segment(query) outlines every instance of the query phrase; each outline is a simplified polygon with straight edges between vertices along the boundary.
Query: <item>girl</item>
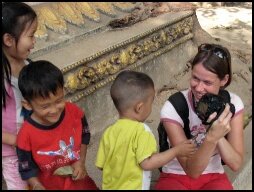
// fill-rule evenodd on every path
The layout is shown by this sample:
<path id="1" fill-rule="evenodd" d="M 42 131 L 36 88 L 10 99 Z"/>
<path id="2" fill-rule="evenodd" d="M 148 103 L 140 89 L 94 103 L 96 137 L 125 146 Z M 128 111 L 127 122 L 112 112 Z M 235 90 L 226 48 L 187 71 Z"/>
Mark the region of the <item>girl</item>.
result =
<path id="1" fill-rule="evenodd" d="M 11 3 L 2 3 L 2 97 L 2 140 L 2 167 L 3 175 L 7 185 L 8 190 L 28 189 L 26 182 L 22 181 L 18 171 L 18 161 L 15 148 L 16 144 L 16 137 L 19 129 L 23 121 L 23 117 L 21 115 L 21 94 L 18 88 L 18 77 L 21 69 L 28 63 L 27 59 L 32 49 L 34 48 L 35 40 L 34 34 L 37 28 L 37 16 L 35 12 L 31 7 L 24 3 L 18 2 Z"/>

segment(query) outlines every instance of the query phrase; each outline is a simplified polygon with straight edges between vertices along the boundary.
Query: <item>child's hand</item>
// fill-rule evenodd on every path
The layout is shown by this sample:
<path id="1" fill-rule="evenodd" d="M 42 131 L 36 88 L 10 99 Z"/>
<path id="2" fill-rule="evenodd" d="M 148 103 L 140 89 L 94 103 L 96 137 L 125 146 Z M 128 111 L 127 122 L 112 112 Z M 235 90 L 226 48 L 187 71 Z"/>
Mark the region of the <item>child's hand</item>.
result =
<path id="1" fill-rule="evenodd" d="M 44 186 L 40 185 L 35 185 L 37 186 L 34 186 L 33 190 L 46 190 Z"/>
<path id="2" fill-rule="evenodd" d="M 176 156 L 181 157 L 187 157 L 193 155 L 197 149 L 195 145 L 192 140 L 189 140 L 185 141 L 175 146 L 177 156 L 176 154 Z"/>
<path id="3" fill-rule="evenodd" d="M 32 190 L 46 190 L 44 186 L 39 182 L 36 183 L 32 186 Z"/>
<path id="4" fill-rule="evenodd" d="M 73 173 L 72 176 L 73 180 L 79 180 L 84 179 L 87 174 L 85 167 L 85 163 L 86 162 L 79 160 L 77 161 L 71 165 L 73 169 Z"/>

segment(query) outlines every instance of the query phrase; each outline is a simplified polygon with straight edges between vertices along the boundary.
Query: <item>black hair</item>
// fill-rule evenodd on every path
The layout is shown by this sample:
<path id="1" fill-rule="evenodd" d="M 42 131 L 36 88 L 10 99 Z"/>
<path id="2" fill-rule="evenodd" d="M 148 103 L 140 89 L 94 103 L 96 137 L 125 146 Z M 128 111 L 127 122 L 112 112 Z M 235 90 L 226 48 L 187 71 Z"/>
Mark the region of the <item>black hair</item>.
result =
<path id="1" fill-rule="evenodd" d="M 191 64 L 192 68 L 192 70 L 194 66 L 199 63 L 202 63 L 205 68 L 209 71 L 214 73 L 218 75 L 219 79 L 221 79 L 222 80 L 228 73 L 229 77 L 228 82 L 225 84 L 223 88 L 226 88 L 231 83 L 232 77 L 231 61 L 231 57 L 230 53 L 228 49 L 220 45 L 214 44 L 203 44 L 198 47 L 198 52 L 194 58 Z"/>
<path id="2" fill-rule="evenodd" d="M 7 33 L 14 37 L 17 45 L 19 39 L 27 24 L 31 25 L 36 18 L 37 18 L 36 12 L 28 5 L 24 3 L 20 2 L 3 2 L 2 5 L 2 27 L 1 31 L 2 35 L 2 97 L 3 95 L 2 102 L 3 106 L 6 107 L 6 96 L 8 96 L 4 82 L 6 78 L 6 82 L 11 85 L 11 67 L 9 62 L 3 50 L 4 43 L 3 36 Z"/>
<path id="3" fill-rule="evenodd" d="M 21 92 L 23 97 L 29 102 L 33 99 L 39 97 L 48 98 L 50 93 L 52 93 L 55 95 L 58 88 L 63 88 L 64 86 L 64 82 L 63 75 L 60 69 L 48 61 L 43 60 L 40 60 L 32 62 L 31 63 L 27 65 L 21 70 L 18 81 L 19 88 Z"/>
<path id="4" fill-rule="evenodd" d="M 130 107 L 137 102 L 146 99 L 148 96 L 148 90 L 153 89 L 154 89 L 154 85 L 153 81 L 147 74 L 139 72 L 126 70 L 119 73 L 116 78 L 111 87 L 110 91 L 111 97 L 115 106 L 119 112 L 122 112 Z"/>

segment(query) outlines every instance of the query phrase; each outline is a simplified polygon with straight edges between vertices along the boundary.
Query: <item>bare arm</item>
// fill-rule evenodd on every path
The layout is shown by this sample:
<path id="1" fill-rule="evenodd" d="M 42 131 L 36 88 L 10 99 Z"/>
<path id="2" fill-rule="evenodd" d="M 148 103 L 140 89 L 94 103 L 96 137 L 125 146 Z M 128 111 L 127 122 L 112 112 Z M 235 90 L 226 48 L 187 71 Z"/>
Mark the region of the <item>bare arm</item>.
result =
<path id="1" fill-rule="evenodd" d="M 85 167 L 85 163 L 87 150 L 87 145 L 83 144 L 81 144 L 80 155 L 80 159 L 71 165 L 73 168 L 73 172 L 72 176 L 74 180 L 79 180 L 84 178 L 87 174 Z"/>
<path id="2" fill-rule="evenodd" d="M 2 131 L 2 143 L 14 146 L 16 146 L 16 140 L 17 136 L 13 134 L 6 132 Z"/>
<path id="3" fill-rule="evenodd" d="M 221 156 L 226 165 L 227 165 L 234 171 L 238 171 L 242 165 L 244 157 L 244 151 L 243 132 L 243 113 L 241 113 L 234 117 L 233 117 L 230 123 L 231 129 L 227 136 L 227 139 L 223 138 L 219 140 L 218 144 L 218 148 Z"/>
<path id="4" fill-rule="evenodd" d="M 161 167 L 170 161 L 177 156 L 187 156 L 192 155 L 195 151 L 196 149 L 194 144 L 190 140 L 186 140 L 188 141 L 185 141 L 172 148 L 160 153 L 155 153 L 141 162 L 140 165 L 143 170 L 150 170 Z"/>
<path id="5" fill-rule="evenodd" d="M 186 173 L 188 175 L 191 177 L 196 178 L 200 176 L 207 166 L 209 162 L 210 158 L 213 154 L 218 142 L 230 129 L 227 125 L 231 117 L 231 113 L 229 113 L 229 106 L 227 106 L 223 113 L 222 113 L 220 117 L 222 121 L 218 121 L 218 120 L 214 122 L 212 127 L 206 136 L 205 140 L 202 144 L 198 149 L 195 154 L 189 157 L 178 157 L 178 160 L 182 167 Z M 172 123 L 167 122 L 163 124 L 165 128 L 169 138 L 171 144 L 174 146 L 183 141 L 187 140 L 187 139 L 183 130 L 183 128 L 177 125 Z"/>
<path id="6" fill-rule="evenodd" d="M 45 190 L 45 188 L 40 182 L 37 177 L 32 177 L 27 180 L 27 181 L 30 186 L 31 186 L 32 190 Z"/>

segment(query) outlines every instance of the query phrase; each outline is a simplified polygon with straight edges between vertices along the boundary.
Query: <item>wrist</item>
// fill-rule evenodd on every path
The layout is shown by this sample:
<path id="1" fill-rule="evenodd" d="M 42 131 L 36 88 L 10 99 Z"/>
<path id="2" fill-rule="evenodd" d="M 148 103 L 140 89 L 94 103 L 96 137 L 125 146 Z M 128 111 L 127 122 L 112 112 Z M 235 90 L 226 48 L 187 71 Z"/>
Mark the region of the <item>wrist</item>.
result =
<path id="1" fill-rule="evenodd" d="M 174 153 L 174 155 L 175 157 L 179 155 L 179 151 L 177 146 L 173 147 L 170 149 L 169 150 Z"/>
<path id="2" fill-rule="evenodd" d="M 209 134 L 209 131 L 208 134 L 206 136 L 205 140 L 208 142 L 216 145 L 218 141 L 219 140 L 216 140 L 213 136 Z"/>
<path id="3" fill-rule="evenodd" d="M 34 190 L 38 188 L 39 186 L 41 189 L 42 185 L 40 182 L 37 182 L 32 185 L 32 190 Z"/>

